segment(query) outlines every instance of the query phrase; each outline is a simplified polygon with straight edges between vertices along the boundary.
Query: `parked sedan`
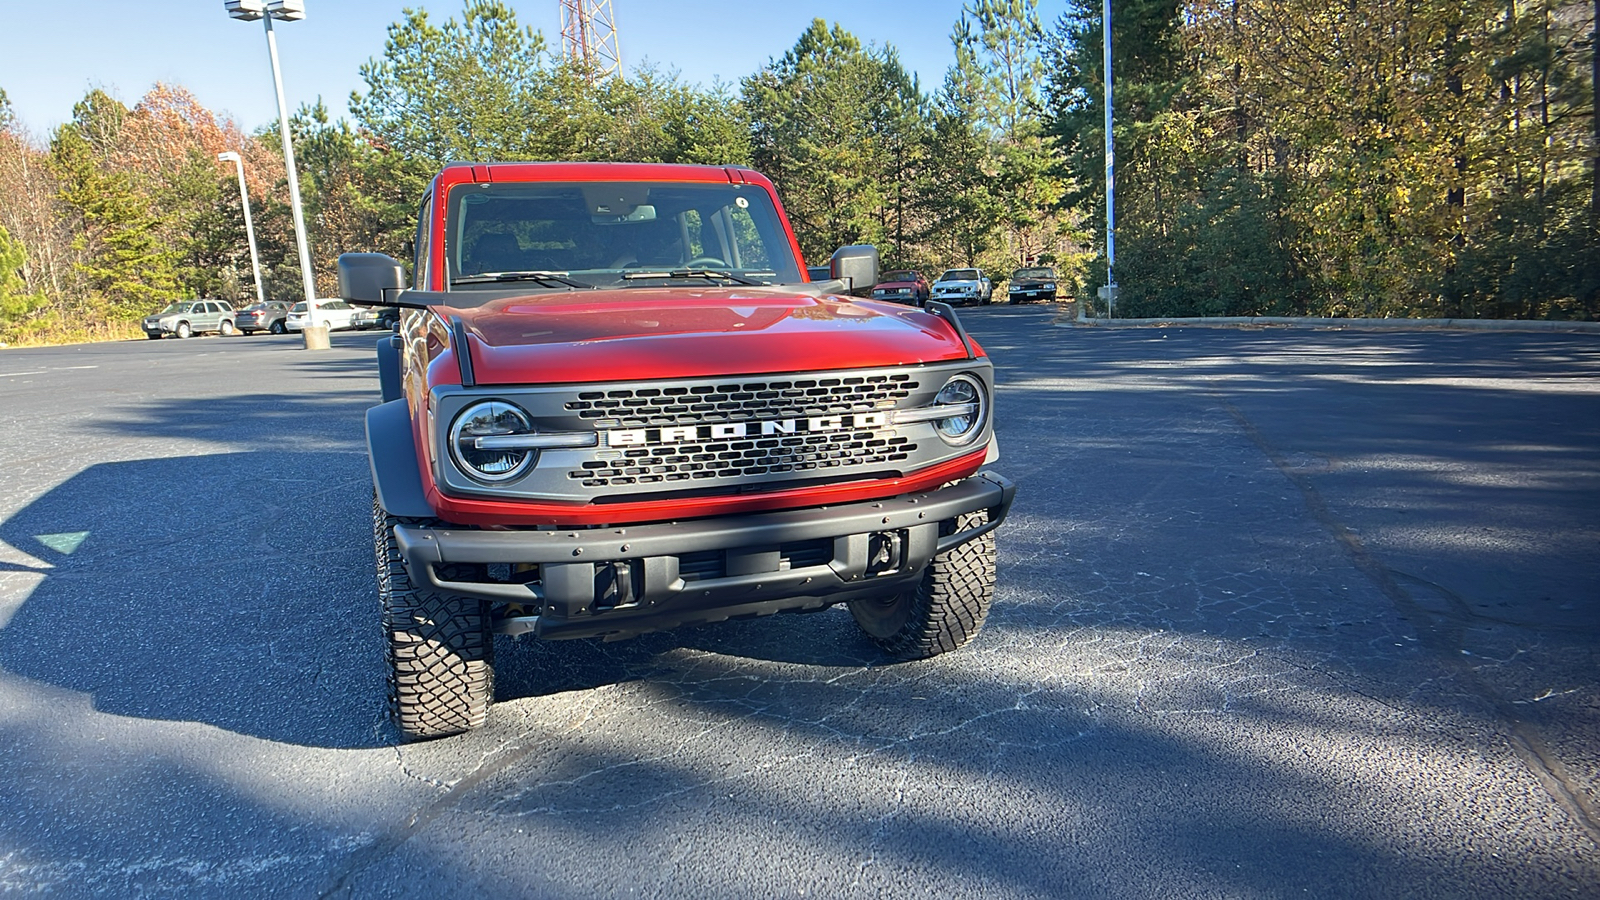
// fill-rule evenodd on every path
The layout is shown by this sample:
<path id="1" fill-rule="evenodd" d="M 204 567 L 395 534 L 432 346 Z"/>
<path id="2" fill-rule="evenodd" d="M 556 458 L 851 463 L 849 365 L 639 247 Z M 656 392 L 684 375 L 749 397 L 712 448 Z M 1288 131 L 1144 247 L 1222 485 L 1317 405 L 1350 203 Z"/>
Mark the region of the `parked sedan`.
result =
<path id="1" fill-rule="evenodd" d="M 316 299 L 316 323 L 327 327 L 330 331 L 353 328 L 352 320 L 357 309 L 341 299 Z M 305 327 L 307 315 L 306 303 L 302 301 L 292 307 L 285 321 L 286 328 L 290 331 L 301 331 Z"/>
<path id="2" fill-rule="evenodd" d="M 953 269 L 945 271 L 932 286 L 932 299 L 958 304 L 962 304 L 970 300 L 985 304 L 990 302 L 993 290 L 991 281 L 979 269 Z"/>
<path id="3" fill-rule="evenodd" d="M 1053 301 L 1057 298 L 1057 276 L 1054 268 L 1044 267 L 1031 267 L 1016 269 L 1011 275 L 1008 286 L 1008 296 L 1011 303 L 1020 303 L 1038 300 Z"/>
<path id="4" fill-rule="evenodd" d="M 892 270 L 882 274 L 877 285 L 872 290 L 873 299 L 886 300 L 914 305 L 921 305 L 927 301 L 931 294 L 931 285 L 922 273 L 912 270 Z"/>
<path id="5" fill-rule="evenodd" d="M 155 340 L 170 334 L 183 338 L 206 332 L 217 332 L 223 335 L 230 335 L 235 331 L 235 313 L 229 302 L 218 300 L 174 301 L 155 314 L 143 318 L 140 325 L 149 339 Z"/>
<path id="6" fill-rule="evenodd" d="M 392 329 L 399 319 L 399 309 L 395 307 L 376 307 L 374 308 L 357 308 L 352 318 L 352 327 L 358 329 L 378 328 L 387 329 Z"/>
<path id="7" fill-rule="evenodd" d="M 249 335 L 256 331 L 266 331 L 273 334 L 283 334 L 287 329 L 285 322 L 290 310 L 290 305 L 282 301 L 268 301 L 264 303 L 253 304 L 238 312 L 234 325 L 245 335 Z"/>

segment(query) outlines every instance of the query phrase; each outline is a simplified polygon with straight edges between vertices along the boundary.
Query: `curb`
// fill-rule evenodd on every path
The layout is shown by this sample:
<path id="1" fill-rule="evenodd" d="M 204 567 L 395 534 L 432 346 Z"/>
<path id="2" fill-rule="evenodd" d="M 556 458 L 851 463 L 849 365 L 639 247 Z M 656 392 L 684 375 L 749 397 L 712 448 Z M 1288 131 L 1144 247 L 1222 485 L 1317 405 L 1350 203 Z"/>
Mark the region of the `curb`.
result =
<path id="1" fill-rule="evenodd" d="M 1510 320 L 1450 318 L 1434 319 L 1273 317 L 1175 317 L 1170 318 L 1118 319 L 1059 319 L 1051 324 L 1060 327 L 1077 327 L 1100 328 L 1190 326 L 1215 327 L 1295 327 L 1341 330 L 1453 330 L 1600 334 L 1600 322 L 1541 320 Z"/>

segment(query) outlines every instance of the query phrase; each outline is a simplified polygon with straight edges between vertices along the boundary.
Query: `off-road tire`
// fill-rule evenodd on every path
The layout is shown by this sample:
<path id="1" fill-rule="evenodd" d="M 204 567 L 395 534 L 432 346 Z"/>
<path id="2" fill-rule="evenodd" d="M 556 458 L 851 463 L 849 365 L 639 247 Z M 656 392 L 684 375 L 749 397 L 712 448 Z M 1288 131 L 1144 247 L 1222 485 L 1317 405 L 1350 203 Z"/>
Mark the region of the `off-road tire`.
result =
<path id="1" fill-rule="evenodd" d="M 493 698 L 493 641 L 488 604 L 483 600 L 442 593 L 412 584 L 404 565 L 392 530 L 396 524 L 425 524 L 429 521 L 391 516 L 373 499 L 374 546 L 379 594 L 387 649 L 390 711 L 396 724 L 408 742 L 462 733 L 483 725 Z"/>
<path id="2" fill-rule="evenodd" d="M 858 625 L 875 644 L 891 655 L 902 660 L 923 659 L 957 649 L 969 643 L 981 630 L 991 605 L 995 580 L 996 548 L 992 531 L 933 558 L 916 587 L 888 597 L 853 600 L 847 604 Z M 988 521 L 987 510 L 961 516 L 956 524 L 940 529 L 944 534 L 976 527 Z"/>

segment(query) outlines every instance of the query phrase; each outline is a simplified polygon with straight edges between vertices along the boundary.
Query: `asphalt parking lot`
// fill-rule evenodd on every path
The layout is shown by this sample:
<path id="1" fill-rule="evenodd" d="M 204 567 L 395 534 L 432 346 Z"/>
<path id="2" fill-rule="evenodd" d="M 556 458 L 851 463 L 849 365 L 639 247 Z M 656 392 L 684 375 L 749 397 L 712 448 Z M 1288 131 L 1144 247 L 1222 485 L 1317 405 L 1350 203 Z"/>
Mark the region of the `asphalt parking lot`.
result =
<path id="1" fill-rule="evenodd" d="M 1020 485 L 1011 521 L 1000 531 L 999 591 L 987 628 L 970 648 L 921 663 L 894 664 L 877 655 L 842 610 L 689 629 L 614 643 L 501 644 L 496 707 L 480 732 L 401 747 L 385 718 L 361 413 L 376 395 L 369 333 L 335 333 L 332 351 L 308 354 L 295 336 L 132 342 L 0 353 L 0 892 L 58 896 L 513 897 L 1594 897 L 1600 884 L 1600 335 L 1177 328 L 1056 328 L 1046 307 L 964 309 L 963 321 L 998 361 L 1002 471 Z"/>

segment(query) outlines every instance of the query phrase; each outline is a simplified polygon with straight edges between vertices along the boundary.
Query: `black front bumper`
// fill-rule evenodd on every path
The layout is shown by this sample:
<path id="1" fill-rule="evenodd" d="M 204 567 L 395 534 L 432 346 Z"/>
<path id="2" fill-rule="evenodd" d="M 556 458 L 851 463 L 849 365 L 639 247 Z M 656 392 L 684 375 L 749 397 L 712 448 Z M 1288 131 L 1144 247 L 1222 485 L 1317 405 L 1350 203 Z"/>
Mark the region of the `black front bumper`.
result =
<path id="1" fill-rule="evenodd" d="M 533 633 L 543 638 L 622 637 L 694 623 L 825 607 L 857 597 L 882 596 L 916 583 L 932 558 L 998 527 L 1009 509 L 1016 487 L 1004 477 L 986 472 L 937 490 L 845 505 L 616 528 L 496 531 L 400 525 L 394 531 L 412 583 L 504 604 L 495 629 L 506 634 Z M 453 580 L 448 574 L 480 565 L 537 568 L 537 581 L 528 583 Z M 989 521 L 964 531 L 954 530 L 958 516 L 986 509 Z M 709 555 L 717 560 L 709 571 L 698 563 Z M 695 559 L 692 573 L 682 564 Z"/>

